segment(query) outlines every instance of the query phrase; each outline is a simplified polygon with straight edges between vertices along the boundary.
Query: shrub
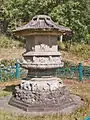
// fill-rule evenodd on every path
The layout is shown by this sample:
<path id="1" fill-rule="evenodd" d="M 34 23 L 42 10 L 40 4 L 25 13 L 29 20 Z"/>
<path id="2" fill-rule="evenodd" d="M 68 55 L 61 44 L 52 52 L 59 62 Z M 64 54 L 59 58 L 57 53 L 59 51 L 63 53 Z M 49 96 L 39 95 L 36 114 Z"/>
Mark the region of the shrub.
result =
<path id="1" fill-rule="evenodd" d="M 82 44 L 73 44 L 75 45 L 71 46 L 70 52 L 74 54 L 79 57 L 82 57 L 84 59 L 88 59 L 90 56 L 90 45 Z"/>
<path id="2" fill-rule="evenodd" d="M 5 66 L 10 66 L 8 65 L 13 66 L 14 66 L 16 62 L 16 60 L 8 60 L 4 59 L 0 61 L 0 63 L 4 65 Z"/>
<path id="3" fill-rule="evenodd" d="M 18 47 L 22 47 L 23 45 L 24 44 L 19 41 L 16 41 L 12 39 L 5 36 L 6 35 L 1 35 L 0 38 L 0 48 L 7 48 L 11 47 L 9 48 Z"/>
<path id="4" fill-rule="evenodd" d="M 58 42 L 59 49 L 61 50 L 65 50 L 65 46 L 63 42 Z"/>

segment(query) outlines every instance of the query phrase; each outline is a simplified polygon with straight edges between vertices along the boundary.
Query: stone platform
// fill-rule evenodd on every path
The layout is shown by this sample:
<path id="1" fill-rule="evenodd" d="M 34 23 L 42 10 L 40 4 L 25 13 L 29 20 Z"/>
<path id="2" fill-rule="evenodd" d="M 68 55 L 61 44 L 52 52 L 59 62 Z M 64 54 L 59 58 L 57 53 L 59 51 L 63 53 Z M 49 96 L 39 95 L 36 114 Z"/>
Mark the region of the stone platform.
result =
<path id="1" fill-rule="evenodd" d="M 82 102 L 79 96 L 72 96 L 72 97 L 77 104 L 73 105 L 72 105 L 61 110 L 57 110 L 56 112 L 56 109 L 52 109 L 51 111 L 46 111 L 46 112 L 42 110 L 41 112 L 34 112 L 36 111 L 32 112 L 33 111 L 29 112 L 31 111 L 28 112 L 23 110 L 24 109 L 20 109 L 17 107 L 15 107 L 9 104 L 8 103 L 8 102 L 10 99 L 12 95 L 8 96 L 7 96 L 0 98 L 0 110 L 5 111 L 9 111 L 7 112 L 13 114 L 17 116 L 18 115 L 22 115 L 27 116 L 25 115 L 36 116 L 48 115 L 57 114 L 61 114 L 61 113 L 65 114 L 69 114 L 73 112 L 79 107 L 80 107 L 83 102 L 83 100 Z"/>
<path id="2" fill-rule="evenodd" d="M 79 100 L 79 103 L 77 102 L 75 102 L 74 97 L 73 97 L 70 95 L 68 90 L 66 86 L 64 85 L 63 85 L 62 81 L 59 81 L 55 78 L 43 78 L 43 82 L 42 79 L 42 78 L 38 80 L 36 80 L 34 79 L 30 81 L 29 80 L 27 85 L 26 83 L 27 81 L 21 84 L 21 86 L 17 86 L 15 89 L 15 91 L 13 91 L 13 95 L 9 102 L 9 104 L 24 110 L 24 111 L 31 112 L 43 112 L 41 111 L 45 112 L 56 111 L 60 111 L 69 107 L 75 106 L 74 107 L 74 109 L 76 109 L 80 102 Z M 57 79 L 58 79 L 60 80 L 58 77 Z M 29 87 L 27 86 L 30 85 Z"/>

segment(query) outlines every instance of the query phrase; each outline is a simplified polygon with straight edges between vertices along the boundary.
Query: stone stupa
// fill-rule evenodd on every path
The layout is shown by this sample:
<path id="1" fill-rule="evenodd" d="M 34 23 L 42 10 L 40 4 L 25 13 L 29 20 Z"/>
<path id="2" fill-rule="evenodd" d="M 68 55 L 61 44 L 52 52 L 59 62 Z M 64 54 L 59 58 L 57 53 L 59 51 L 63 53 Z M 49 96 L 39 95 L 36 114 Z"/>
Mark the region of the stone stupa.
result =
<path id="1" fill-rule="evenodd" d="M 57 25 L 53 22 L 49 16 L 43 15 L 38 15 L 34 17 L 33 18 L 30 22 L 23 26 L 17 28 L 14 32 L 16 35 L 25 37 L 26 41 L 26 52 L 24 53 L 23 54 L 24 59 L 22 63 L 21 64 L 22 67 L 28 70 L 28 74 L 27 75 L 26 80 L 22 80 L 21 84 L 18 86 L 16 86 L 11 99 L 10 98 L 9 104 L 10 104 L 26 111 L 30 112 L 52 112 L 50 111 L 56 112 L 60 111 L 64 112 L 64 110 L 68 110 L 72 111 L 76 109 L 79 104 L 80 100 L 76 100 L 77 97 L 75 96 L 70 95 L 69 92 L 61 79 L 56 77 L 56 69 L 62 67 L 64 65 L 62 61 L 61 54 L 58 50 L 57 41 L 57 37 L 61 35 L 70 33 L 72 31 L 68 28 L 63 26 Z"/>

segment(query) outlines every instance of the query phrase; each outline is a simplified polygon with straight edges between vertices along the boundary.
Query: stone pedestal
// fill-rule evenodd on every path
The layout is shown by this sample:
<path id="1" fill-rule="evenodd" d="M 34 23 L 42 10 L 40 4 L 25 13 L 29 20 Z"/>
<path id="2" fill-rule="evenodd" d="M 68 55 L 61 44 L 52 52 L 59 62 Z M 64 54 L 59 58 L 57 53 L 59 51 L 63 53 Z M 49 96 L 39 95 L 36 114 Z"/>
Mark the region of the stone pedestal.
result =
<path id="1" fill-rule="evenodd" d="M 53 78 L 51 77 L 44 77 L 42 78 L 32 78 L 31 80 L 27 81 L 22 81 L 21 85 L 16 87 L 15 90 L 14 92 L 13 90 L 13 96 L 9 102 L 12 105 L 22 109 L 26 111 L 33 112 L 40 112 L 44 111 L 45 112 L 49 111 L 53 111 L 54 108 L 55 111 L 59 111 L 70 106 L 75 105 L 77 104 L 73 101 L 73 99 L 70 95 L 68 90 L 67 89 L 65 85 L 64 87 L 62 80 L 58 78 L 54 77 Z"/>

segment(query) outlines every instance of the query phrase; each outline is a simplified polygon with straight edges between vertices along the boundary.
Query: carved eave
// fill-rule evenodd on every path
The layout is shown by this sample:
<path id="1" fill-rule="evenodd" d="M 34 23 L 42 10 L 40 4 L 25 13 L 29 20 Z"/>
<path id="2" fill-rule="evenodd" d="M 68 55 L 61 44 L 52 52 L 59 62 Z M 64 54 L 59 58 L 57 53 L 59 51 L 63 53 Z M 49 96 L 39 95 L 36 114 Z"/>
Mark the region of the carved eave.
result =
<path id="1" fill-rule="evenodd" d="M 60 35 L 64 34 L 64 35 L 72 32 L 70 29 L 61 25 L 55 25 L 57 24 L 53 22 L 50 17 L 49 17 L 45 15 L 40 15 L 36 16 L 28 23 L 27 24 L 17 28 L 17 29 L 13 31 L 13 33 L 19 36 L 23 36 L 38 35 L 57 35 L 55 36 Z"/>
<path id="2" fill-rule="evenodd" d="M 37 35 L 54 35 L 55 36 L 64 34 L 63 35 L 70 33 L 68 31 L 64 31 L 63 29 L 63 31 L 59 31 L 54 29 L 53 30 L 43 29 L 36 29 L 38 30 L 34 29 L 36 30 L 30 29 L 27 29 L 23 30 L 13 31 L 14 34 L 20 36 L 24 36 Z"/>

